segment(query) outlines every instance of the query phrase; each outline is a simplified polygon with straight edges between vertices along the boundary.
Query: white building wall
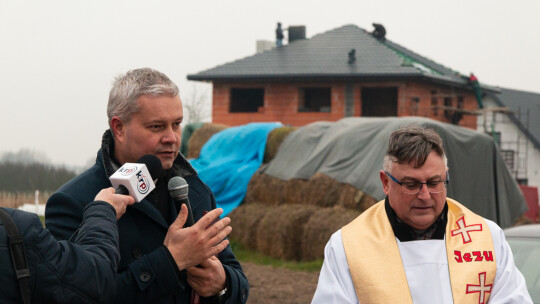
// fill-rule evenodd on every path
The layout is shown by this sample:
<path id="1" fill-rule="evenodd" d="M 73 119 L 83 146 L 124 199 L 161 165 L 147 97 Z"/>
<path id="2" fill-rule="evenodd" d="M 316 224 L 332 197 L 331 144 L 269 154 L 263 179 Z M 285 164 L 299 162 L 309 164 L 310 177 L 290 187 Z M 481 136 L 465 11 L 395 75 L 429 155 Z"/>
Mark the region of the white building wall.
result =
<path id="1" fill-rule="evenodd" d="M 484 115 L 477 116 L 477 131 L 482 132 L 486 131 L 491 132 L 493 125 L 493 131 L 501 133 L 501 141 L 500 150 L 515 150 L 514 168 L 509 168 L 516 179 L 528 179 L 528 186 L 534 186 L 540 189 L 540 151 L 535 148 L 533 144 L 510 119 L 507 114 L 486 111 Z M 485 108 L 496 108 L 498 106 L 493 99 L 489 97 L 484 97 L 483 101 Z M 527 124 L 524 120 L 523 125 Z"/>

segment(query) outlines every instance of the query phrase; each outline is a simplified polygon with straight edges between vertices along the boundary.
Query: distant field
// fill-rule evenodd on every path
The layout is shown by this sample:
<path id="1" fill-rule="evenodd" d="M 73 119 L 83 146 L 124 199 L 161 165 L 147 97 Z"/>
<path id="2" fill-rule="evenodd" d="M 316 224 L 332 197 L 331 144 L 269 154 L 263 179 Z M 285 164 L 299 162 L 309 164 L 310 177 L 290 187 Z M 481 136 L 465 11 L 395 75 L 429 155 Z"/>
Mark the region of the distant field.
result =
<path id="1" fill-rule="evenodd" d="M 25 192 L 14 192 L 0 191 L 0 207 L 17 208 L 25 204 L 35 204 L 35 193 Z M 39 193 L 38 200 L 39 204 L 45 204 L 51 194 L 52 193 Z"/>

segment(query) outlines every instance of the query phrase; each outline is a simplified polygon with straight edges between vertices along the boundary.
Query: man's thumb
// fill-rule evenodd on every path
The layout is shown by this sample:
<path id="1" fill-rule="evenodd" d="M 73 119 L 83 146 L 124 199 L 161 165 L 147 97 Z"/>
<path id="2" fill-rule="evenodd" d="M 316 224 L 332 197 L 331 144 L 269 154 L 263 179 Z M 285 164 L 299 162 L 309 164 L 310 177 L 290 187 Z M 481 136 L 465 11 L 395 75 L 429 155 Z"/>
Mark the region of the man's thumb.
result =
<path id="1" fill-rule="evenodd" d="M 188 212 L 187 206 L 184 203 L 183 205 L 182 203 L 180 212 L 173 224 L 171 226 L 177 229 L 182 229 L 185 223 L 187 218 Z"/>

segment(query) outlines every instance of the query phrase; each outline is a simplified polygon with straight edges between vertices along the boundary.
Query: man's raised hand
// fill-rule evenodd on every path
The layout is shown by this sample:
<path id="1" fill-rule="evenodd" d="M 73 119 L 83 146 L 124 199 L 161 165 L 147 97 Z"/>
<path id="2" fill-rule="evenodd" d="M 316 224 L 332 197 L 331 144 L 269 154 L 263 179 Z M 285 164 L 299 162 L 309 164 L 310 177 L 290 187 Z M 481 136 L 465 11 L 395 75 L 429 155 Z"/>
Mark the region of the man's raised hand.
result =
<path id="1" fill-rule="evenodd" d="M 225 239 L 232 230 L 230 226 L 230 218 L 226 217 L 222 219 L 218 220 L 223 211 L 220 207 L 209 212 L 191 227 L 183 228 L 187 218 L 188 212 L 186 205 L 182 205 L 180 213 L 174 223 L 170 226 L 164 241 L 164 244 L 168 249 L 175 261 L 180 271 L 200 264 L 207 259 L 218 254 L 226 248 L 230 241 Z"/>

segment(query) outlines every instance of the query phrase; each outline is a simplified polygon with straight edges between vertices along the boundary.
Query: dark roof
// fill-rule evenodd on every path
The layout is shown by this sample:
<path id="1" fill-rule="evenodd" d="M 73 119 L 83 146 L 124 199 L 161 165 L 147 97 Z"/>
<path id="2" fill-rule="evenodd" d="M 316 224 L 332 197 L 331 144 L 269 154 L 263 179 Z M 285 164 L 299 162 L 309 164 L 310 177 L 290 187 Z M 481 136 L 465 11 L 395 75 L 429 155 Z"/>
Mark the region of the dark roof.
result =
<path id="1" fill-rule="evenodd" d="M 275 48 L 203 71 L 199 73 L 188 75 L 188 80 L 206 80 L 204 81 L 255 79 L 275 80 L 276 78 L 287 79 L 326 78 L 374 78 L 383 77 L 387 78 L 418 77 L 451 85 L 468 86 L 468 78 L 446 67 L 388 40 L 378 40 L 368 32 L 354 25 L 347 25 L 316 35 L 309 39 L 298 40 L 278 48 Z M 355 48 L 356 60 L 353 64 L 348 64 L 348 53 Z M 483 85 L 483 89 L 491 89 Z"/>
<path id="2" fill-rule="evenodd" d="M 540 94 L 504 88 L 500 88 L 500 94 L 488 93 L 495 101 L 499 106 L 508 108 L 513 112 L 508 116 L 533 143 L 536 149 L 540 150 L 540 120 L 538 119 L 540 116 Z"/>

